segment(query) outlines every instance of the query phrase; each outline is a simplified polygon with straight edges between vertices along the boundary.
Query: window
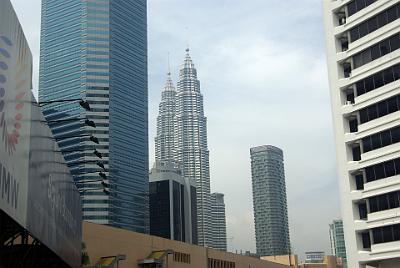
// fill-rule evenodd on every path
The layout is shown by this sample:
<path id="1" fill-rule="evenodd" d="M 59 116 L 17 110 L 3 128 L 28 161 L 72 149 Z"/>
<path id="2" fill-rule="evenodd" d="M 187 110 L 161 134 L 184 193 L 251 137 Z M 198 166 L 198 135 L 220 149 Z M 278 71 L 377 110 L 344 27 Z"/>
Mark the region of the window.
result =
<path id="1" fill-rule="evenodd" d="M 378 208 L 380 211 L 385 210 L 389 209 L 388 208 L 388 203 L 387 196 L 385 195 L 381 195 L 377 197 L 378 199 Z"/>
<path id="2" fill-rule="evenodd" d="M 190 254 L 183 253 L 179 252 L 174 252 L 173 255 L 174 262 L 179 262 L 186 263 L 190 264 L 191 262 L 190 258 Z"/>
<path id="3" fill-rule="evenodd" d="M 397 19 L 398 15 L 397 17 L 397 6 L 392 6 L 394 7 L 389 8 L 387 12 L 388 22 L 391 22 Z"/>
<path id="4" fill-rule="evenodd" d="M 382 146 L 382 147 L 387 146 L 391 144 L 391 139 L 390 132 L 383 132 L 381 136 Z"/>
<path id="5" fill-rule="evenodd" d="M 395 175 L 396 173 L 395 169 L 395 165 L 393 161 L 387 161 L 389 162 L 385 162 L 384 165 L 385 173 L 385 177 L 390 177 Z"/>
<path id="6" fill-rule="evenodd" d="M 388 113 L 387 101 L 382 101 L 384 102 L 380 102 L 377 104 L 378 110 L 378 117 L 381 117 L 387 115 Z"/>
<path id="7" fill-rule="evenodd" d="M 393 51 L 399 48 L 400 48 L 400 35 L 398 34 L 397 34 L 393 36 L 389 39 L 390 43 L 390 47 L 391 51 Z"/>
<path id="8" fill-rule="evenodd" d="M 367 22 L 369 31 L 372 32 L 378 29 L 378 22 L 377 17 L 374 17 L 370 19 Z"/>
<path id="9" fill-rule="evenodd" d="M 382 164 L 377 164 L 375 167 L 374 172 L 375 170 L 375 175 L 376 179 L 380 179 L 385 177 L 384 166 L 384 164 L 380 163 Z"/>
<path id="10" fill-rule="evenodd" d="M 358 205 L 359 209 L 359 215 L 361 220 L 363 220 L 367 219 L 367 208 L 366 203 L 363 203 Z"/>
<path id="11" fill-rule="evenodd" d="M 373 120 L 377 118 L 378 117 L 378 113 L 377 108 L 375 105 L 373 105 L 369 107 L 368 110 L 368 116 L 369 120 Z"/>
<path id="12" fill-rule="evenodd" d="M 368 199 L 369 201 L 370 213 L 373 213 L 379 211 L 377 198 L 376 197 L 372 197 Z"/>
<path id="13" fill-rule="evenodd" d="M 384 71 L 383 74 L 384 80 L 384 84 L 388 84 L 394 81 L 393 71 L 392 69 L 388 69 Z"/>
<path id="14" fill-rule="evenodd" d="M 392 138 L 392 143 L 396 143 L 400 141 L 400 127 L 396 127 L 398 128 L 394 128 L 391 132 Z"/>
<path id="15" fill-rule="evenodd" d="M 357 119 L 353 119 L 349 121 L 349 124 L 350 132 L 353 133 L 358 131 L 358 121 Z"/>
<path id="16" fill-rule="evenodd" d="M 364 188 L 364 179 L 362 174 L 358 175 L 355 176 L 356 184 L 356 189 L 359 190 L 363 190 Z"/>
<path id="17" fill-rule="evenodd" d="M 400 105 L 399 98 L 400 100 L 400 95 L 398 95 L 380 102 L 367 107 L 359 111 L 361 124 L 362 124 L 375 119 L 386 115 L 400 110 Z"/>
<path id="18" fill-rule="evenodd" d="M 370 166 L 365 168 L 366 181 L 367 183 L 372 181 L 377 180 L 388 177 L 398 175 L 400 174 L 400 158 L 396 158 L 398 159 L 390 160 L 385 162 Z M 393 173 L 393 165 L 395 168 L 395 173 Z"/>
<path id="19" fill-rule="evenodd" d="M 396 143 L 400 142 L 400 127 L 396 127 L 382 132 L 377 133 L 373 135 L 363 138 L 362 141 L 364 153 L 373 150 L 377 149 Z M 388 142 L 388 135 L 392 136 L 390 142 Z"/>
<path id="20" fill-rule="evenodd" d="M 353 153 L 353 161 L 360 161 L 361 159 L 361 151 L 359 146 L 358 146 L 356 147 L 355 147 L 352 149 Z"/>
<path id="21" fill-rule="evenodd" d="M 372 149 L 372 150 L 377 149 L 381 147 L 382 147 L 380 136 L 380 133 L 376 133 L 378 134 L 371 135 Z"/>
<path id="22" fill-rule="evenodd" d="M 356 13 L 357 11 L 357 7 L 355 1 L 351 2 L 347 5 L 348 15 L 349 16 L 350 16 Z"/>
<path id="23" fill-rule="evenodd" d="M 362 23 L 350 29 L 351 42 L 353 42 L 373 32 L 389 23 L 398 19 L 400 15 L 398 11 L 399 7 L 399 4 L 397 4 L 388 9 L 383 11 L 377 15 Z M 353 4 L 348 4 L 348 15 L 353 14 L 354 8 Z M 355 10 L 360 10 L 357 3 Z M 362 2 L 366 4 L 366 2 Z M 366 1 L 362 0 L 360 1 Z"/>
<path id="24" fill-rule="evenodd" d="M 362 139 L 363 149 L 364 153 L 372 150 L 372 144 L 371 137 L 367 137 Z"/>
<path id="25" fill-rule="evenodd" d="M 382 228 L 383 237 L 383 241 L 386 242 L 394 241 L 393 240 L 393 231 L 392 226 L 386 226 Z"/>
<path id="26" fill-rule="evenodd" d="M 375 45 L 370 48 L 371 52 L 371 59 L 374 60 L 380 57 L 381 56 L 380 52 L 380 48 L 378 43 L 377 45 Z"/>
<path id="27" fill-rule="evenodd" d="M 389 207 L 391 209 L 400 207 L 399 206 L 399 192 L 394 192 L 386 194 L 388 195 Z"/>
<path id="28" fill-rule="evenodd" d="M 378 23 L 379 26 L 382 26 L 387 24 L 388 22 L 387 11 L 386 13 L 385 11 L 377 15 Z"/>
<path id="29" fill-rule="evenodd" d="M 362 238 L 363 248 L 365 249 L 369 249 L 371 248 L 371 244 L 370 237 L 368 232 L 365 232 L 361 234 Z"/>
<path id="30" fill-rule="evenodd" d="M 373 232 L 372 230 L 374 244 L 378 244 L 383 242 L 383 238 L 382 229 L 380 228 L 375 228 L 374 230 L 373 228 Z"/>

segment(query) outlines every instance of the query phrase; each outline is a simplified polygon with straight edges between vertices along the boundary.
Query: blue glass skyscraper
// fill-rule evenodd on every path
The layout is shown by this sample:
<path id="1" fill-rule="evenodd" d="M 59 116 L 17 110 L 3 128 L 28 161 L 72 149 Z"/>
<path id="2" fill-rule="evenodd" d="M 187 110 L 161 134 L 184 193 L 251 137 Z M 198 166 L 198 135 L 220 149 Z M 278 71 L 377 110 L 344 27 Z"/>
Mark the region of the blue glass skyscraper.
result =
<path id="1" fill-rule="evenodd" d="M 142 232 L 148 232 L 148 109 L 147 74 L 147 11 L 146 0 L 42 0 L 42 22 L 40 68 L 39 100 L 43 103 L 59 100 L 84 99 L 90 104 L 91 110 L 87 111 L 81 108 L 75 101 L 59 102 L 43 105 L 43 111 L 61 148 L 82 193 L 84 220 L 100 223 Z M 101 179 L 98 172 L 104 172 L 111 189 L 108 195 L 101 190 Z M 95 128 L 85 125 L 87 118 L 96 124 Z M 102 154 L 102 160 L 94 154 L 95 149 Z M 98 138 L 99 144 L 94 143 L 90 136 Z M 98 164 L 104 164 L 104 171 Z"/>

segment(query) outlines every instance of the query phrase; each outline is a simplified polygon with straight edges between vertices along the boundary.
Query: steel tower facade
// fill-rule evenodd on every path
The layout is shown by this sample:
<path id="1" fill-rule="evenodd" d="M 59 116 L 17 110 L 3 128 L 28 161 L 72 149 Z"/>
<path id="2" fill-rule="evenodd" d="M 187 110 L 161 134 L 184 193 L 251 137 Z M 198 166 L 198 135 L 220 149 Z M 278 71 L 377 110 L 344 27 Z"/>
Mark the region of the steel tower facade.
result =
<path id="1" fill-rule="evenodd" d="M 91 107 L 91 111 L 85 111 L 76 103 L 56 103 L 43 106 L 43 112 L 61 149 L 75 179 L 82 193 L 84 220 L 115 226 L 141 232 L 148 232 L 148 116 L 147 67 L 147 4 L 145 0 L 126 1 L 110 0 L 65 0 L 61 2 L 56 0 L 42 0 L 42 19 L 39 98 L 41 102 L 81 98 L 88 101 Z M 103 155 L 101 161 L 105 168 L 108 181 L 110 185 L 110 194 L 89 190 L 100 187 L 97 162 L 99 159 L 93 153 L 94 148 Z M 85 119 L 92 120 L 96 125 L 95 129 L 84 125 Z M 97 137 L 100 143 L 96 146 L 89 139 L 90 134 Z"/>
<path id="2" fill-rule="evenodd" d="M 174 126 L 176 106 L 176 91 L 171 78 L 171 74 L 169 71 L 167 75 L 167 80 L 162 93 L 161 101 L 159 105 L 159 114 L 157 118 L 157 135 L 155 139 L 155 154 L 156 160 L 163 161 L 172 161 L 176 159 L 175 148 L 174 143 L 175 145 L 175 131 Z"/>
<path id="3" fill-rule="evenodd" d="M 197 188 L 197 214 L 198 244 L 202 246 L 208 246 L 212 243 L 210 235 L 211 231 L 210 175 L 209 168 L 209 152 L 207 142 L 207 120 L 204 114 L 203 97 L 200 91 L 200 82 L 197 78 L 197 72 L 187 49 L 185 58 L 179 74 L 179 80 L 177 84 L 175 126 L 175 140 L 176 160 L 181 164 L 183 176 L 189 179 L 195 179 Z"/>

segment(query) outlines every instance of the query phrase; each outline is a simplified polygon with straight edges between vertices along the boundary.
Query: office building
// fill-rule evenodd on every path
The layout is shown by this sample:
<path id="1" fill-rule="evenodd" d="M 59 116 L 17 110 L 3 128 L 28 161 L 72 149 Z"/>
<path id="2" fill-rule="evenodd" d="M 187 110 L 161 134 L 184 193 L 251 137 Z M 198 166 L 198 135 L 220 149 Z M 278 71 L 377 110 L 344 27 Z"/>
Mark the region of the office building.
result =
<path id="1" fill-rule="evenodd" d="M 211 232 L 212 242 L 210 245 L 211 248 L 217 249 L 225 251 L 227 250 L 227 246 L 226 223 L 226 218 L 224 198 L 224 194 L 220 193 L 211 193 Z"/>
<path id="2" fill-rule="evenodd" d="M 382 268 L 397 267 L 400 262 L 400 204 L 399 200 L 400 182 L 400 122 L 399 118 L 400 100 L 400 0 L 382 0 L 370 1 L 364 0 L 338 1 L 324 0 L 323 4 L 329 80 L 332 110 L 335 133 L 338 171 L 342 215 L 347 254 L 347 265 L 353 268 L 378 267 Z"/>
<path id="3" fill-rule="evenodd" d="M 147 4 L 145 0 L 128 1 L 106 0 L 62 0 L 42 0 L 41 49 L 40 64 L 39 99 L 41 103 L 51 103 L 42 107 L 44 113 L 82 194 L 84 220 L 147 233 L 149 226 L 148 203 L 148 119 L 147 64 Z M 90 111 L 80 108 L 76 100 L 86 100 L 90 105 Z M 109 185 L 109 193 L 97 190 L 105 180 Z M 98 172 L 103 172 L 100 178 Z"/>
<path id="4" fill-rule="evenodd" d="M 343 222 L 342 220 L 334 220 L 329 226 L 329 230 L 331 249 L 331 254 L 335 256 L 342 259 L 343 265 L 344 268 L 347 268 L 346 255 L 346 250 L 344 237 Z"/>
<path id="5" fill-rule="evenodd" d="M 256 246 L 258 256 L 267 256 L 286 255 L 290 254 L 290 243 L 288 221 L 287 203 L 284 168 L 283 155 L 282 150 L 274 146 L 268 145 L 255 147 L 250 149 L 253 198 Z"/>
<path id="6" fill-rule="evenodd" d="M 200 91 L 200 82 L 197 77 L 197 71 L 189 54 L 189 49 L 187 49 L 185 58 L 179 74 L 179 80 L 177 84 L 176 103 L 175 126 L 174 124 L 176 143 L 175 141 L 176 155 L 175 160 L 181 164 L 183 177 L 196 180 L 197 198 L 198 244 L 202 246 L 207 246 L 211 244 L 210 230 L 211 222 L 210 190 L 209 152 L 207 142 L 207 120 L 204 114 L 203 97 Z"/>
<path id="7" fill-rule="evenodd" d="M 181 171 L 178 165 L 174 162 L 160 161 L 156 161 L 153 168 L 151 170 L 149 178 L 150 182 L 149 188 L 150 200 L 150 234 L 173 240 L 181 241 L 193 244 L 197 244 L 197 228 L 196 193 L 196 184 L 194 180 L 181 177 Z"/>
<path id="8" fill-rule="evenodd" d="M 321 251 L 311 251 L 309 252 L 305 252 L 305 263 L 323 263 L 325 255 L 325 253 Z"/>

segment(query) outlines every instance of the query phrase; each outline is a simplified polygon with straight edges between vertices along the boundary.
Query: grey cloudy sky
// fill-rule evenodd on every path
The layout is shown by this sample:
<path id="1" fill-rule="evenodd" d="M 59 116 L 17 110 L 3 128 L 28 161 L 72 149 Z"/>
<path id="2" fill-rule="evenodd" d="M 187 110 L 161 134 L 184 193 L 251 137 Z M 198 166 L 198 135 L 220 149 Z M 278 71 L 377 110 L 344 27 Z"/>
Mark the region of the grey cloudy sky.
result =
<path id="1" fill-rule="evenodd" d="M 284 149 L 291 239 L 294 251 L 301 255 L 308 250 L 322 250 L 329 252 L 328 224 L 340 215 L 336 176 L 334 146 L 324 49 L 321 0 L 311 0 L 149 0 L 148 18 L 149 30 L 149 114 L 150 164 L 154 158 L 154 138 L 158 105 L 167 70 L 167 54 L 170 53 L 172 74 L 176 83 L 179 67 L 184 57 L 184 50 L 188 43 L 200 79 L 205 102 L 205 111 L 208 118 L 208 132 L 212 190 L 225 193 L 229 243 L 229 250 L 255 250 L 254 227 L 253 221 L 249 147 L 265 144 L 275 145 Z M 35 92 L 37 87 L 40 29 L 40 0 L 12 0 L 23 26 L 35 58 Z"/>

